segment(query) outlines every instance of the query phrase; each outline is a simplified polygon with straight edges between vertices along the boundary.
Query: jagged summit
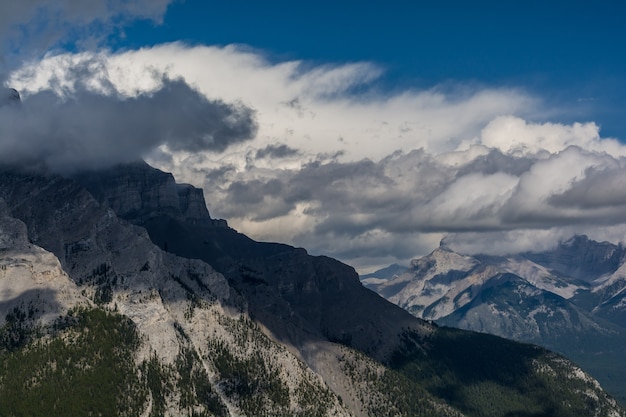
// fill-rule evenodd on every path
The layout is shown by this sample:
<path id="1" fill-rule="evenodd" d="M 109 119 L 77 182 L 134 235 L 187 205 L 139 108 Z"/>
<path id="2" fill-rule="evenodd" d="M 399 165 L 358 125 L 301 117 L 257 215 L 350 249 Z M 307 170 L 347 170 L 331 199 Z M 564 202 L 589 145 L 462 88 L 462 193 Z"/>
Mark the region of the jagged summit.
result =
<path id="1" fill-rule="evenodd" d="M 528 259 L 551 269 L 557 270 L 566 275 L 578 279 L 591 282 L 606 274 L 616 272 L 626 256 L 626 249 L 620 244 L 616 245 L 609 242 L 598 242 L 590 239 L 584 235 L 577 235 L 559 244 L 554 250 L 539 252 L 528 252 L 521 255 Z"/>

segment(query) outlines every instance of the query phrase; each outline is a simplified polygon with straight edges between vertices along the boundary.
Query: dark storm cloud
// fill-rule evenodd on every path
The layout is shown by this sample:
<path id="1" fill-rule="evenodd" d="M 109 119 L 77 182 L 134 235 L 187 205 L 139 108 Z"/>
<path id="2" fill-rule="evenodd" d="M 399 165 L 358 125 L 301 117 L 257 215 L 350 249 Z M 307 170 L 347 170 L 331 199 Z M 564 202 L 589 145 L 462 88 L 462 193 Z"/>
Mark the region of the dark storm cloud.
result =
<path id="1" fill-rule="evenodd" d="M 488 154 L 479 156 L 467 164 L 458 171 L 457 176 L 461 177 L 471 173 L 480 173 L 488 175 L 494 174 L 499 172 L 513 175 L 520 176 L 531 168 L 535 160 L 534 158 L 524 157 L 513 158 L 504 154 L 499 149 L 491 149 Z"/>
<path id="2" fill-rule="evenodd" d="M 212 182 L 226 183 L 227 178 L 228 174 L 235 172 L 236 168 L 234 165 L 229 164 L 221 167 L 209 170 L 205 170 L 203 173 L 206 180 Z"/>
<path id="3" fill-rule="evenodd" d="M 253 213 L 264 211 L 263 219 L 282 216 L 304 203 L 304 213 L 316 219 L 314 233 L 323 236 L 330 234 L 352 239 L 375 230 L 396 234 L 413 233 L 457 233 L 506 231 L 520 228 L 541 229 L 583 224 L 604 226 L 608 222 L 626 222 L 626 171 L 617 160 L 607 155 L 571 148 L 547 158 L 515 157 L 494 150 L 456 166 L 441 163 L 433 156 L 421 150 L 403 154 L 395 154 L 377 162 L 366 160 L 354 162 L 311 162 L 293 170 L 263 171 L 264 177 L 247 180 L 245 174 L 231 184 L 219 210 L 229 216 L 257 219 Z M 578 172 L 585 163 L 594 167 Z"/>
<path id="4" fill-rule="evenodd" d="M 48 90 L 26 97 L 19 108 L 0 107 L 0 161 L 7 163 L 26 163 L 42 161 L 56 171 L 70 171 L 75 169 L 96 168 L 136 159 L 164 144 L 171 149 L 194 152 L 203 150 L 222 151 L 232 144 L 252 138 L 257 130 L 253 111 L 245 106 L 228 104 L 218 100 L 210 101 L 182 81 L 164 79 L 159 90 L 129 98 L 114 94 L 105 95 L 93 92 L 79 86 L 68 96 L 61 98 Z"/>
<path id="5" fill-rule="evenodd" d="M 233 204 L 257 204 L 263 201 L 265 197 L 276 196 L 280 194 L 282 187 L 280 180 L 272 179 L 266 182 L 256 180 L 241 182 L 233 182 L 228 189 L 229 195 Z"/>
<path id="6" fill-rule="evenodd" d="M 236 181 L 231 183 L 227 190 L 228 199 L 230 208 L 227 213 L 239 217 L 248 216 L 254 221 L 263 221 L 288 214 L 293 209 L 293 205 L 286 201 L 282 196 L 284 184 L 279 179 L 270 179 L 266 181 L 256 179 L 248 181 Z M 246 211 L 252 207 L 254 207 L 254 211 Z"/>
<path id="7" fill-rule="evenodd" d="M 624 213 L 624 217 L 626 217 L 626 169 L 622 167 L 612 167 L 605 169 L 597 169 L 591 168 L 586 171 L 586 175 L 584 179 L 574 182 L 568 190 L 560 194 L 553 195 L 549 200 L 550 204 L 557 207 L 588 209 L 611 208 L 621 208 Z"/>
<path id="8" fill-rule="evenodd" d="M 286 158 L 292 156 L 298 155 L 299 151 L 290 147 L 285 144 L 269 144 L 265 148 L 257 150 L 255 155 L 256 159 L 260 159 L 268 157 L 271 158 Z"/>

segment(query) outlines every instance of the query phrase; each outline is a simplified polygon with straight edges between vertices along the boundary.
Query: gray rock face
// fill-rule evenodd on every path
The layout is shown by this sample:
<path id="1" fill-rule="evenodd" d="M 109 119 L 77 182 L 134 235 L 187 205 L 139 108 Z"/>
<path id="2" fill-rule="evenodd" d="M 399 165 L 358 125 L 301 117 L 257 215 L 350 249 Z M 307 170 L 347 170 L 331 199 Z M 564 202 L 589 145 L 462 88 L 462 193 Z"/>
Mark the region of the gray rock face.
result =
<path id="1" fill-rule="evenodd" d="M 200 222 L 212 224 L 202 190 L 187 184 L 177 184 L 171 174 L 162 172 L 152 168 L 143 161 L 139 161 L 96 173 L 86 172 L 77 176 L 77 180 L 88 189 L 97 200 L 111 208 L 119 216 L 137 223 L 145 222 L 148 218 L 161 215 L 165 215 L 191 223 Z"/>
<path id="2" fill-rule="evenodd" d="M 280 244 L 256 242 L 229 228 L 222 227 L 209 216 L 201 191 L 188 185 L 176 185 L 171 174 L 163 173 L 142 162 L 114 168 L 110 170 L 83 174 L 76 177 L 97 199 L 112 208 L 118 216 L 146 229 L 153 242 L 166 250 L 179 256 L 204 260 L 225 276 L 236 290 L 245 295 L 251 314 L 285 343 L 303 347 L 307 343 L 327 340 L 343 342 L 378 359 L 382 359 L 396 348 L 397 335 L 406 329 L 413 329 L 419 333 L 429 332 L 429 326 L 414 319 L 403 311 L 363 288 L 354 269 L 330 258 L 309 256 L 305 250 Z"/>
<path id="3" fill-rule="evenodd" d="M 21 221 L 10 216 L 9 208 L 0 197 L 0 327 L 4 324 L 6 316 L 18 309 L 29 312 L 28 321 L 42 323 L 50 323 L 60 315 L 66 313 L 68 309 L 81 303 L 86 303 L 75 284 L 62 269 L 59 260 L 52 254 L 29 242 L 26 225 Z"/>
<path id="4" fill-rule="evenodd" d="M 616 271 L 625 261 L 626 249 L 621 245 L 616 245 L 609 242 L 595 242 L 584 236 L 577 235 L 562 243 L 555 250 L 537 253 L 523 253 L 524 257 L 536 263 L 570 277 L 590 282 L 595 280 L 602 276 Z"/>
<path id="5" fill-rule="evenodd" d="M 9 209 L 4 200 L 0 197 L 0 251 L 4 251 L 12 249 L 20 249 L 28 246 L 29 245 L 26 225 L 22 222 L 11 217 Z"/>

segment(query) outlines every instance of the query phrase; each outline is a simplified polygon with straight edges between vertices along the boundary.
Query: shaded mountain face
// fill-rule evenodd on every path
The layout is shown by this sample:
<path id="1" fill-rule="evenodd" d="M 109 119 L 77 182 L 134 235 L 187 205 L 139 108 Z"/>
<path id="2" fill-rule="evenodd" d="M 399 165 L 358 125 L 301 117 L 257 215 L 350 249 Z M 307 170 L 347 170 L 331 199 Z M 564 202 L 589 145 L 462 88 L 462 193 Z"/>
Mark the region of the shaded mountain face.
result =
<path id="1" fill-rule="evenodd" d="M 152 241 L 163 249 L 182 257 L 200 259 L 208 263 L 225 276 L 233 287 L 244 294 L 248 301 L 251 314 L 286 343 L 304 347 L 310 338 L 340 341 L 382 361 L 395 347 L 392 342 L 405 328 L 420 333 L 429 332 L 429 326 L 415 321 L 401 309 L 380 299 L 362 287 L 355 270 L 330 258 L 309 256 L 305 250 L 281 244 L 256 242 L 228 227 L 225 222 L 211 219 L 206 208 L 202 191 L 191 186 L 176 184 L 171 175 L 155 169 L 142 162 L 97 172 L 79 175 L 75 179 L 101 202 L 112 208 L 118 216 L 146 229 Z"/>
<path id="2" fill-rule="evenodd" d="M 412 261 L 411 268 L 403 274 L 383 282 L 362 281 L 366 286 L 420 318 L 431 320 L 443 325 L 492 334 L 520 341 L 535 343 L 563 353 L 579 362 L 623 399 L 626 399 L 626 378 L 621 377 L 626 371 L 622 358 L 626 352 L 626 318 L 624 248 L 620 245 L 594 242 L 583 236 L 577 236 L 559 245 L 555 250 L 539 253 L 526 253 L 507 257 L 485 256 L 464 256 L 442 247 L 425 257 Z"/>
<path id="3" fill-rule="evenodd" d="M 557 271 L 565 276 L 591 282 L 601 277 L 615 272 L 624 262 L 626 250 L 621 244 L 615 245 L 608 242 L 597 242 L 589 239 L 585 236 L 578 235 L 564 242 L 560 243 L 556 249 L 549 251 L 534 253 L 530 252 L 522 254 L 523 257 L 552 270 Z"/>
<path id="4" fill-rule="evenodd" d="M 482 334 L 440 328 L 416 318 L 361 286 L 354 269 L 330 258 L 309 256 L 305 250 L 280 244 L 255 242 L 208 215 L 201 190 L 177 184 L 170 175 L 138 162 L 101 172 L 85 173 L 69 179 L 42 172 L 0 167 L 0 199 L 5 202 L 0 241 L 5 243 L 0 252 L 1 307 L 9 311 L 0 325 L 0 414 L 42 415 L 52 404 L 65 415 L 86 415 L 97 410 L 108 415 L 201 415 L 378 416 L 385 415 L 440 416 L 565 415 L 625 415 L 623 410 L 587 375 L 566 359 L 535 346 L 525 345 Z M 57 262 L 58 273 L 30 274 L 41 269 L 38 260 L 23 268 L 29 246 Z M 45 290 L 38 299 L 28 291 L 33 286 Z M 8 270 L 19 272 L 20 279 L 4 279 Z M 9 248 L 23 251 L 15 255 Z"/>

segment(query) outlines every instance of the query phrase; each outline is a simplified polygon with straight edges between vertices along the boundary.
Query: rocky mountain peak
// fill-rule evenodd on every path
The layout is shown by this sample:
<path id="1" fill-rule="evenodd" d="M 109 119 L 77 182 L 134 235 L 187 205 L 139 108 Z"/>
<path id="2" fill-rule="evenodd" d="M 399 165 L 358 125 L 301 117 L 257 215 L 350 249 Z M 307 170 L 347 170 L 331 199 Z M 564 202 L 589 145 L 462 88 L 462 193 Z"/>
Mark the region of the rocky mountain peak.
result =
<path id="1" fill-rule="evenodd" d="M 76 176 L 79 183 L 87 188 L 98 201 L 107 205 L 119 216 L 137 223 L 142 223 L 150 218 L 161 215 L 166 215 L 183 220 L 190 223 L 208 223 L 218 225 L 226 225 L 224 221 L 217 221 L 211 218 L 206 203 L 202 189 L 197 188 L 189 184 L 177 184 L 171 173 L 167 173 L 151 167 L 143 161 L 137 161 L 132 163 L 121 164 L 104 171 L 92 172 L 84 172 Z"/>
<path id="2" fill-rule="evenodd" d="M 473 257 L 459 254 L 444 246 L 439 246 L 429 255 L 419 259 L 415 259 L 411 261 L 411 269 L 416 271 L 420 270 L 431 269 L 436 270 L 437 273 L 446 273 L 453 269 L 468 270 L 480 263 L 475 259 Z"/>
<path id="3" fill-rule="evenodd" d="M 577 235 L 561 243 L 552 251 L 537 253 L 527 253 L 521 254 L 526 258 L 547 268 L 557 270 L 568 276 L 589 282 L 593 281 L 604 275 L 615 272 L 626 255 L 626 250 L 620 245 L 616 245 L 609 242 L 598 242 L 590 239 L 584 235 Z"/>

